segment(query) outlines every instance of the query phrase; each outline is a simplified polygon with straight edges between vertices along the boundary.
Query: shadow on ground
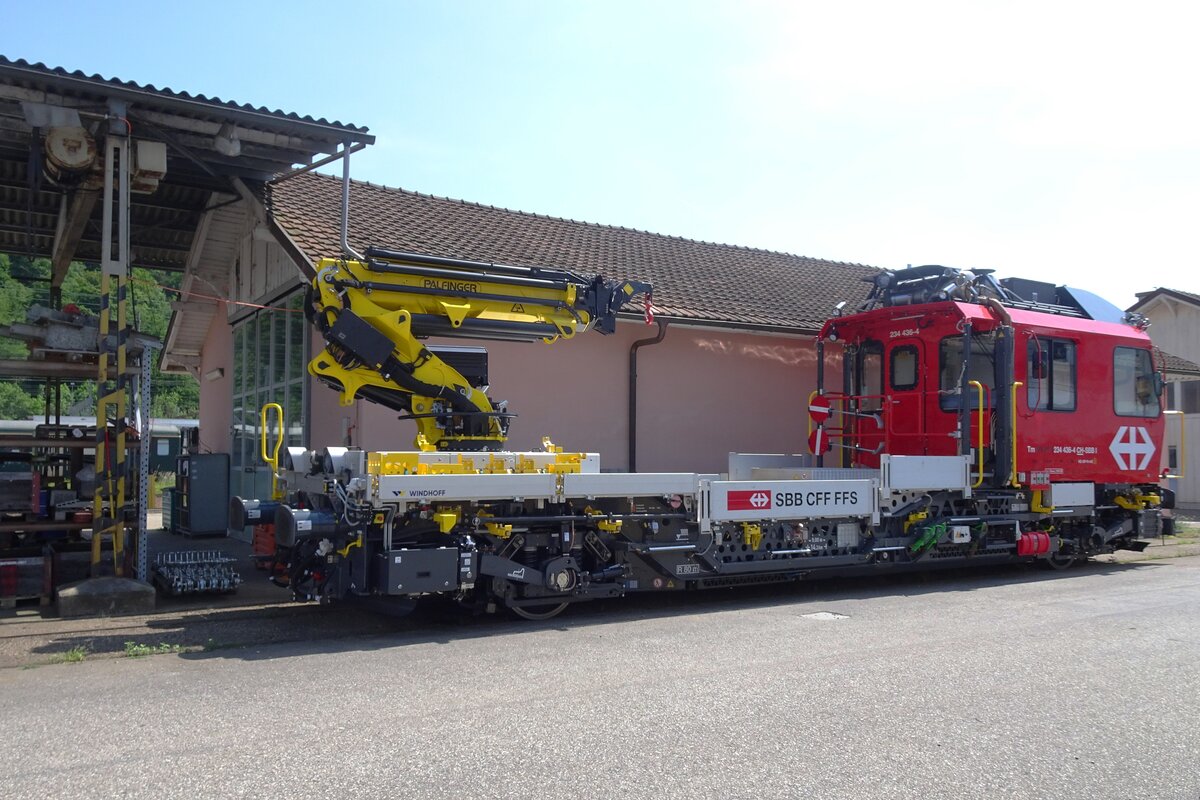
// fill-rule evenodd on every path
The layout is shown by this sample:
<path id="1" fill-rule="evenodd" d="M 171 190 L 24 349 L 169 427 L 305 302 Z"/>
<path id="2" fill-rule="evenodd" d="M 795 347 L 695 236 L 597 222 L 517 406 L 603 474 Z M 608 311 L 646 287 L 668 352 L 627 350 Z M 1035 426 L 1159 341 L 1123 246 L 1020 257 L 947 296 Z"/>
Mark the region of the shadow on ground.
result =
<path id="1" fill-rule="evenodd" d="M 623 621 L 793 606 L 816 612 L 843 601 L 892 596 L 917 597 L 935 593 L 952 597 L 1006 585 L 1051 581 L 1070 581 L 1165 567 L 1164 563 L 1146 561 L 1127 563 L 1090 563 L 1059 572 L 1015 564 L 804 581 L 795 583 L 663 593 L 650 593 L 575 605 L 554 619 L 540 622 L 515 619 L 504 612 L 491 615 L 473 615 L 440 598 L 424 598 L 414 612 L 402 618 L 352 604 L 325 608 L 313 604 L 223 608 L 159 615 L 122 627 L 118 619 L 98 620 L 93 628 L 70 631 L 30 650 L 46 659 L 82 646 L 89 655 L 124 655 L 129 641 L 165 652 L 181 652 L 186 659 L 227 658 L 255 660 L 319 653 L 348 652 L 452 641 L 508 633 L 574 629 Z"/>

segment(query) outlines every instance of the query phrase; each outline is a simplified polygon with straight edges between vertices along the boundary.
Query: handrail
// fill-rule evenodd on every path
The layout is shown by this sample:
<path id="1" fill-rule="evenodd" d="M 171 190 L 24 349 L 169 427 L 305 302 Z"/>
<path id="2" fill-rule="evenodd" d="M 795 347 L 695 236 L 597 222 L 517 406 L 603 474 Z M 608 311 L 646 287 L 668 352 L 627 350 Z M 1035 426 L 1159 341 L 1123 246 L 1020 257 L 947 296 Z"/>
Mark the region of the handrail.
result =
<path id="1" fill-rule="evenodd" d="M 848 429 L 848 418 L 855 417 L 875 421 L 881 435 L 885 433 L 882 409 L 877 413 L 852 411 L 845 407 L 852 399 L 877 398 L 883 399 L 885 395 L 848 395 L 841 392 L 820 392 L 815 390 L 808 396 L 808 405 L 819 394 L 830 401 L 830 424 L 821 426 L 830 440 L 841 440 L 833 446 L 877 455 L 885 445 L 882 441 L 873 449 L 854 443 L 863 437 L 862 432 L 854 432 Z M 811 437 L 815 427 L 813 418 L 810 412 L 807 422 L 809 438 Z M 840 424 L 834 425 L 832 421 L 835 415 L 840 418 Z"/>
<path id="2" fill-rule="evenodd" d="M 977 411 L 978 425 L 977 468 L 977 477 L 971 488 L 977 488 L 981 486 L 984 480 L 983 466 L 984 458 L 983 454 L 985 417 L 984 412 L 984 394 L 982 382 L 971 380 L 968 385 L 976 387 L 979 401 Z M 969 430 L 964 433 L 969 439 Z"/>
<path id="3" fill-rule="evenodd" d="M 1165 410 L 1164 414 L 1178 416 L 1180 421 L 1180 446 L 1177 461 L 1179 472 L 1178 474 L 1172 474 L 1168 473 L 1163 477 L 1175 479 L 1182 479 L 1186 477 L 1186 443 L 1185 424 L 1186 420 L 1183 411 L 1179 410 Z"/>
<path id="4" fill-rule="evenodd" d="M 1022 381 L 1014 381 L 1012 385 L 1011 394 L 1011 469 L 1009 485 L 1014 488 L 1020 488 L 1020 484 L 1017 478 L 1018 474 L 1017 463 L 1018 446 L 1017 445 L 1017 402 L 1018 390 L 1025 385 Z"/>
<path id="5" fill-rule="evenodd" d="M 284 437 L 284 416 L 282 407 L 277 403 L 266 403 L 262 408 L 260 414 L 261 427 L 260 440 L 260 451 L 262 460 L 271 467 L 272 475 L 272 499 L 280 500 L 283 496 L 278 487 L 278 475 L 279 453 Z M 275 411 L 278 429 L 278 437 L 275 441 L 273 453 L 268 457 L 268 434 L 269 428 L 268 413 L 271 409 Z"/>
<path id="6" fill-rule="evenodd" d="M 813 426 L 814 422 L 811 412 L 805 416 L 807 416 L 808 429 L 807 433 L 810 438 L 813 432 Z M 820 390 L 813 390 L 808 397 L 806 405 L 806 409 L 811 407 L 813 399 L 820 394 Z"/>

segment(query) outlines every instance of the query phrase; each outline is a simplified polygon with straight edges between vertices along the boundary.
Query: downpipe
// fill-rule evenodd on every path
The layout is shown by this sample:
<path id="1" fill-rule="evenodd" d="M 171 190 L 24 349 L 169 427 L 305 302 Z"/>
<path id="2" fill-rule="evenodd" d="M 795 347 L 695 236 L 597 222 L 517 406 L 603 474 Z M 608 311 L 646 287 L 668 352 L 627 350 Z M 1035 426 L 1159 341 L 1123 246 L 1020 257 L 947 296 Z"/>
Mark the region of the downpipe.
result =
<path id="1" fill-rule="evenodd" d="M 350 194 L 350 158 L 351 148 L 348 142 L 343 142 L 342 153 L 343 166 L 341 219 L 340 234 L 340 244 L 343 254 L 356 261 L 364 261 L 365 259 L 351 247 L 348 241 L 348 225 Z"/>
<path id="2" fill-rule="evenodd" d="M 665 339 L 667 325 L 666 321 L 657 320 L 658 330 L 656 336 L 635 341 L 630 347 L 629 360 L 628 439 L 628 467 L 630 472 L 637 472 L 637 374 L 637 362 L 638 350 L 644 347 L 661 343 Z"/>

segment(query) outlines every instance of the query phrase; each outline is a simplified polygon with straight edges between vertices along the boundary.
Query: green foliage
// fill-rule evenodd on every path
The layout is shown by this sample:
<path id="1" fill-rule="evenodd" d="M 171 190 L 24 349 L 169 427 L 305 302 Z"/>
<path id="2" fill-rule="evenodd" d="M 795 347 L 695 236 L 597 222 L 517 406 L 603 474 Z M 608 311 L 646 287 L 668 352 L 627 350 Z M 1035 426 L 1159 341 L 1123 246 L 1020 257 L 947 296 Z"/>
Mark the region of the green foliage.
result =
<path id="1" fill-rule="evenodd" d="M 52 664 L 63 663 L 79 663 L 83 661 L 87 654 L 87 647 L 80 645 L 71 648 L 63 652 L 52 657 L 48 662 Z"/>
<path id="2" fill-rule="evenodd" d="M 158 645 L 143 644 L 131 641 L 126 641 L 124 648 L 124 655 L 128 657 L 134 658 L 157 654 L 174 653 L 178 653 L 183 651 L 183 646 L 176 644 L 159 643 Z"/>
<path id="3" fill-rule="evenodd" d="M 72 303 L 94 314 L 99 312 L 100 278 L 100 271 L 95 268 L 89 268 L 80 263 L 72 263 L 69 267 L 62 285 L 62 301 L 64 306 Z"/>
<path id="4" fill-rule="evenodd" d="M 171 314 L 170 303 L 175 293 L 168 294 L 163 288 L 162 273 L 140 268 L 134 268 L 131 283 L 136 328 L 144 333 L 159 338 L 165 337 Z"/>
<path id="5" fill-rule="evenodd" d="M 24 390 L 15 382 L 5 381 L 0 383 L 0 419 L 15 420 L 24 419 L 42 411 L 42 401 Z"/>
<path id="6" fill-rule="evenodd" d="M 46 259 L 36 259 L 0 254 L 0 325 L 23 321 L 29 307 L 34 304 L 50 305 L 50 262 Z M 161 339 L 165 337 L 171 314 L 170 302 L 177 296 L 163 287 L 178 288 L 182 275 L 135 267 L 130 280 L 129 323 L 140 332 Z M 152 400 L 151 415 L 156 418 L 194 418 L 198 416 L 199 384 L 190 375 L 164 374 L 158 370 L 156 353 L 151 375 Z M 73 304 L 90 313 L 98 313 L 101 276 L 98 270 L 80 263 L 71 263 L 61 288 L 62 306 Z M 0 383 L 0 418 L 17 419 L 44 412 L 44 402 L 36 380 Z M 62 384 L 62 409 L 65 414 L 76 403 L 87 406 L 84 415 L 91 413 L 95 403 L 95 383 Z M 0 358 L 24 359 L 28 349 L 21 340 L 0 337 Z"/>
<path id="7" fill-rule="evenodd" d="M 26 312 L 33 298 L 33 291 L 31 285 L 13 274 L 14 270 L 9 256 L 0 253 L 0 326 L 24 321 Z M 0 336 L 0 358 L 10 359 L 24 359 L 27 355 L 27 348 L 21 340 Z"/>
<path id="8" fill-rule="evenodd" d="M 193 419 L 198 417 L 199 388 L 197 383 L 189 378 L 190 384 L 178 383 L 172 387 L 164 389 L 160 386 L 154 393 L 152 399 L 152 416 L 161 419 Z"/>

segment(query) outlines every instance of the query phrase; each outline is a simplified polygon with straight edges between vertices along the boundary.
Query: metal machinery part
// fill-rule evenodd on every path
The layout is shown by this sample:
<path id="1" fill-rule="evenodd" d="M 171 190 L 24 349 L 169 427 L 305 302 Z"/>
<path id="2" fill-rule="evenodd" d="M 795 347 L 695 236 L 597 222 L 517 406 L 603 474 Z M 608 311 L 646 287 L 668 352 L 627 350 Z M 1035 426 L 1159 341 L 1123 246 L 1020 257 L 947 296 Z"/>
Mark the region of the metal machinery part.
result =
<path id="1" fill-rule="evenodd" d="M 235 568 L 237 559 L 219 551 L 178 551 L 156 555 L 152 581 L 168 594 L 174 595 L 213 592 L 234 592 L 242 581 Z"/>
<path id="2" fill-rule="evenodd" d="M 1114 450 L 1115 464 L 1062 470 L 1053 482 L 1021 471 L 1007 434 L 975 445 L 972 417 L 983 410 L 938 405 L 946 390 L 933 386 L 930 402 L 941 416 L 914 430 L 897 417 L 900 399 L 881 388 L 880 407 L 869 411 L 859 395 L 819 391 L 838 402 L 809 403 L 814 421 L 832 432 L 818 438 L 817 466 L 783 466 L 778 457 L 737 456 L 732 480 L 694 473 L 601 473 L 596 454 L 566 453 L 546 440 L 540 452 L 493 450 L 503 441 L 507 417 L 474 384 L 417 338 L 432 334 L 555 339 L 590 325 L 611 330 L 617 310 L 645 284 L 582 282 L 560 273 L 435 260 L 369 249 L 367 262 L 324 262 L 313 284 L 310 317 L 330 343 L 309 368 L 349 399 L 365 397 L 408 412 L 418 421 L 420 450 L 405 452 L 289 448 L 278 461 L 277 478 L 284 498 L 274 512 L 279 568 L 297 599 L 323 601 L 394 599 L 407 607 L 422 594 L 441 594 L 482 612 L 504 607 L 525 618 L 548 619 L 573 603 L 641 591 L 666 591 L 1017 559 L 1060 567 L 1096 553 L 1140 546 L 1158 531 L 1158 508 L 1170 506 L 1170 494 L 1152 487 L 1153 471 Z M 899 308 L 912 320 L 959 312 L 974 321 L 955 329 L 956 342 L 991 325 L 1010 338 L 1035 323 L 1049 329 L 1068 316 L 1047 308 L 1027 309 L 1016 323 L 1003 303 L 1017 303 L 996 283 L 920 267 L 920 274 L 893 276 L 867 310 L 829 320 L 821 342 L 863 330 L 887 339 Z M 1075 326 L 1079 340 L 1144 347 L 1144 333 L 1132 325 L 1086 328 Z M 849 455 L 838 467 L 819 465 L 830 438 Z M 1013 346 L 988 358 L 1010 360 L 995 375 L 1014 384 Z M 1147 440 L 1161 444 L 1162 426 L 1146 419 Z M 999 419 L 1003 425 L 1034 425 L 1019 414 Z M 902 339 L 932 328 L 905 322 Z M 972 349 L 964 343 L 962 375 L 969 377 Z M 849 374 L 841 385 L 863 387 L 862 375 Z M 848 370 L 860 369 L 864 359 L 847 358 Z"/>

